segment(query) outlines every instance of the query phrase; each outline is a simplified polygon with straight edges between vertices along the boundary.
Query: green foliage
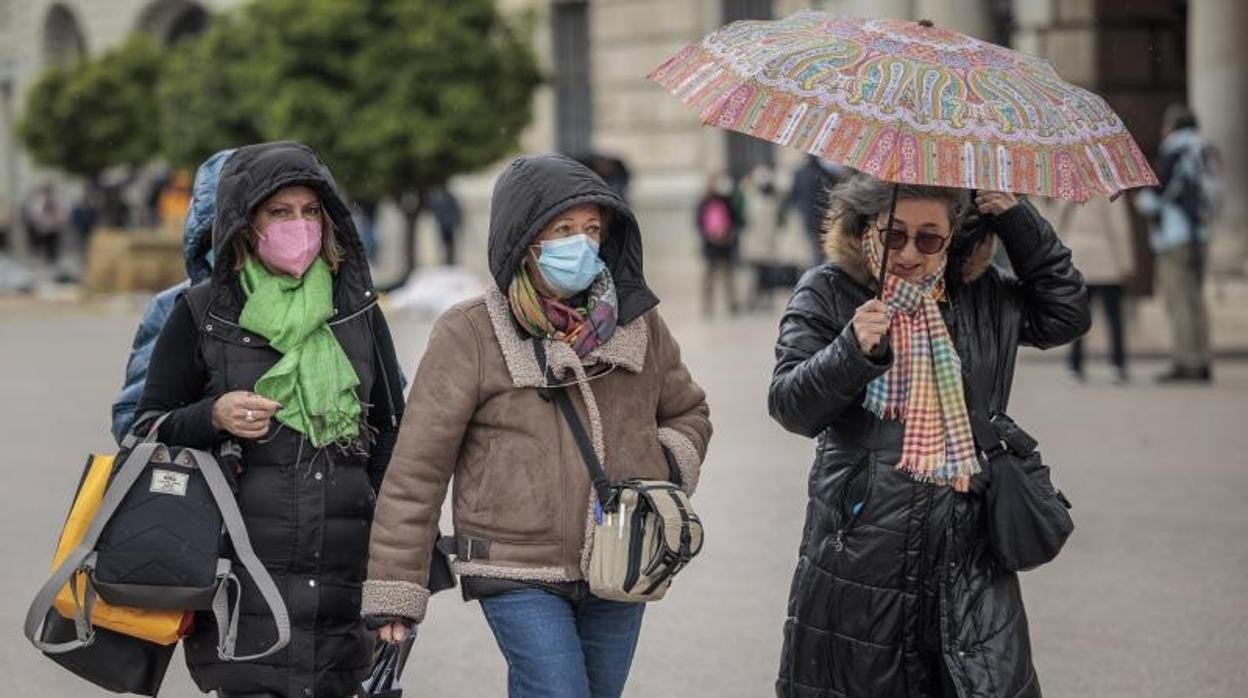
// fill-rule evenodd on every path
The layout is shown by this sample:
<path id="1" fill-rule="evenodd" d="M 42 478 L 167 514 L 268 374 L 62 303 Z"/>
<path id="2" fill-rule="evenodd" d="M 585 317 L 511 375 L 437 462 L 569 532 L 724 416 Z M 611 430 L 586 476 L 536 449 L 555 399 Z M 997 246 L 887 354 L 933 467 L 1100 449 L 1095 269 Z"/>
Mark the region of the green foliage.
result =
<path id="1" fill-rule="evenodd" d="M 440 187 L 451 176 L 483 167 L 518 148 L 518 135 L 531 118 L 531 96 L 540 79 L 535 57 L 523 33 L 499 15 L 492 0 L 253 0 L 236 16 L 215 18 L 208 33 L 179 45 L 160 87 L 162 132 L 168 157 L 188 166 L 219 149 L 257 140 L 296 139 L 313 146 L 355 198 L 371 202 Z"/>
<path id="2" fill-rule="evenodd" d="M 257 117 L 255 103 L 259 95 L 255 79 L 248 74 L 251 45 L 242 22 L 233 15 L 214 16 L 203 35 L 179 42 L 169 54 L 157 88 L 157 106 L 163 155 L 175 166 L 192 169 L 215 152 L 244 144 L 266 140 Z"/>
<path id="3" fill-rule="evenodd" d="M 531 95 L 540 80 L 535 58 L 526 40 L 497 14 L 493 0 L 259 0 L 246 7 L 246 17 L 254 32 L 248 74 L 254 76 L 264 98 L 255 104 L 267 137 L 299 139 L 315 147 L 356 196 L 369 200 L 427 190 L 444 184 L 450 176 L 485 166 L 517 148 L 519 133 L 530 120 Z"/>
<path id="4" fill-rule="evenodd" d="M 48 72 L 31 91 L 20 133 L 37 160 L 89 178 L 115 164 L 141 164 L 160 152 L 174 165 L 192 167 L 217 150 L 265 140 L 296 139 L 314 147 L 353 197 L 368 205 L 389 197 L 402 204 L 410 225 L 414 221 L 425 193 L 446 183 L 450 177 L 484 167 L 516 150 L 520 133 L 531 119 L 531 95 L 542 79 L 524 27 L 503 19 L 492 0 L 251 0 L 233 13 L 216 16 L 202 35 L 181 41 L 165 53 L 145 39 L 135 39 L 71 72 Z M 405 265 L 414 266 L 413 243 L 406 241 Z"/>
<path id="5" fill-rule="evenodd" d="M 155 126 L 154 91 L 163 58 L 160 49 L 146 37 L 136 37 L 95 59 L 66 70 L 55 69 L 38 78 L 27 94 L 25 111 L 18 127 L 18 135 L 36 162 L 93 180 L 104 170 L 115 165 L 137 165 L 146 162 L 161 147 Z"/>

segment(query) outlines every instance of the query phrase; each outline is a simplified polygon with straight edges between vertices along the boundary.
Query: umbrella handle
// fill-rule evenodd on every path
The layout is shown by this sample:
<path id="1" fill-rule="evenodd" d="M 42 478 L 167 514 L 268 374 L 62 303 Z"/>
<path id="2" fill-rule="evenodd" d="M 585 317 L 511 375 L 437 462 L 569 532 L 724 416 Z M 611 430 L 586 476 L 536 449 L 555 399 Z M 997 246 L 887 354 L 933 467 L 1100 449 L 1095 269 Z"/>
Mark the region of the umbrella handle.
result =
<path id="1" fill-rule="evenodd" d="M 888 260 L 890 251 L 886 236 L 881 247 L 883 248 L 878 279 L 878 284 L 879 288 L 877 298 L 881 300 L 883 299 Z M 895 218 L 895 211 L 899 190 L 900 183 L 894 183 L 891 194 L 886 231 L 891 232 Z"/>

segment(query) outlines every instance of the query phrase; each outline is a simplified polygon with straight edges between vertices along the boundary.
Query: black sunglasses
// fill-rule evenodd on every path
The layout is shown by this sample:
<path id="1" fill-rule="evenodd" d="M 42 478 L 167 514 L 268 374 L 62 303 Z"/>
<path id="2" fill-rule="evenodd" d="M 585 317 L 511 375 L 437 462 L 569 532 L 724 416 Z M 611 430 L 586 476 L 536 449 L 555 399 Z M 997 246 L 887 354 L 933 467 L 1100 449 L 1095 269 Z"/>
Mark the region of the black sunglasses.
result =
<path id="1" fill-rule="evenodd" d="M 913 237 L 916 249 L 921 253 L 927 255 L 934 255 L 940 253 L 945 247 L 948 237 L 934 233 L 922 232 Z M 893 251 L 899 251 L 904 249 L 910 237 L 905 230 L 897 229 L 890 230 L 883 227 L 878 227 L 879 239 L 881 244 Z"/>

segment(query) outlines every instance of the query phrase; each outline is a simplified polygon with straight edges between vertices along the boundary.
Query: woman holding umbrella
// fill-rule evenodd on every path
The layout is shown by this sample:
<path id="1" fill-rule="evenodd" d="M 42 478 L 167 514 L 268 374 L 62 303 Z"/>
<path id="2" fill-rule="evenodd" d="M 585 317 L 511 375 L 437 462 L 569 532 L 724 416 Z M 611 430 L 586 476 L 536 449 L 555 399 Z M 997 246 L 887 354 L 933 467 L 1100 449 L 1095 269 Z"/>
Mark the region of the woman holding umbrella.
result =
<path id="1" fill-rule="evenodd" d="M 777 693 L 782 696 L 1039 697 L 1017 576 L 989 548 L 987 513 L 1013 515 L 1022 510 L 985 505 L 1000 502 L 1016 468 L 1000 471 L 992 488 L 981 471 L 973 432 L 985 436 L 985 457 L 1001 454 L 989 417 L 1006 410 L 1018 345 L 1055 346 L 1079 337 L 1090 325 L 1086 288 L 1067 251 L 1032 206 L 1000 191 L 1025 192 L 1081 202 L 1157 181 L 1133 138 L 1102 98 L 1061 80 L 1048 62 L 920 21 L 839 17 L 809 10 L 775 22 L 736 22 L 673 55 L 649 76 L 699 113 L 703 123 L 746 133 L 851 167 L 861 173 L 834 188 L 825 227 L 829 262 L 806 273 L 782 320 L 769 399 L 770 414 L 789 430 L 820 439 L 809 482 L 810 502 L 791 596 Z M 988 263 L 998 238 L 1018 276 L 1008 278 Z M 984 223 L 968 223 L 973 206 Z"/>
<path id="2" fill-rule="evenodd" d="M 892 185 L 859 174 L 832 190 L 825 247 L 829 262 L 809 272 L 798 287 L 781 322 L 769 402 L 770 414 L 790 431 L 819 439 L 800 557 L 790 597 L 778 695 L 807 695 L 818 690 L 853 696 L 1039 696 L 1017 577 L 997 569 L 987 546 L 977 461 L 963 388 L 1003 406 L 1010 389 L 997 365 L 1012 364 L 1018 343 L 1050 348 L 1085 333 L 1089 316 L 1084 283 L 1052 229 L 1031 205 L 1005 193 L 981 192 L 972 202 L 996 234 L 978 234 L 964 226 L 972 201 L 966 190 L 910 185 L 899 186 L 892 228 L 887 227 Z M 998 236 L 1020 278 L 1009 281 L 988 263 Z M 881 257 L 889 249 L 882 300 L 877 298 Z"/>

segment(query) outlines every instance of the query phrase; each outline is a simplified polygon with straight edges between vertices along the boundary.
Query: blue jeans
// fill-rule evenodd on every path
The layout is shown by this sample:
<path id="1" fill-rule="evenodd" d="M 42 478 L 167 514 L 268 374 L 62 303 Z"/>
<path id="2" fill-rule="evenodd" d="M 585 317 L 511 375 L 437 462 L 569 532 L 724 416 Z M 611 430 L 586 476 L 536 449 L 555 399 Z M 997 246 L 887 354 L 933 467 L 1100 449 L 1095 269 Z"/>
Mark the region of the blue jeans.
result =
<path id="1" fill-rule="evenodd" d="M 575 602 L 541 589 L 522 589 L 480 599 L 483 612 L 508 665 L 508 694 L 510 698 L 617 698 L 621 695 L 629 673 L 641 626 L 644 604 L 615 602 L 591 597 Z"/>

